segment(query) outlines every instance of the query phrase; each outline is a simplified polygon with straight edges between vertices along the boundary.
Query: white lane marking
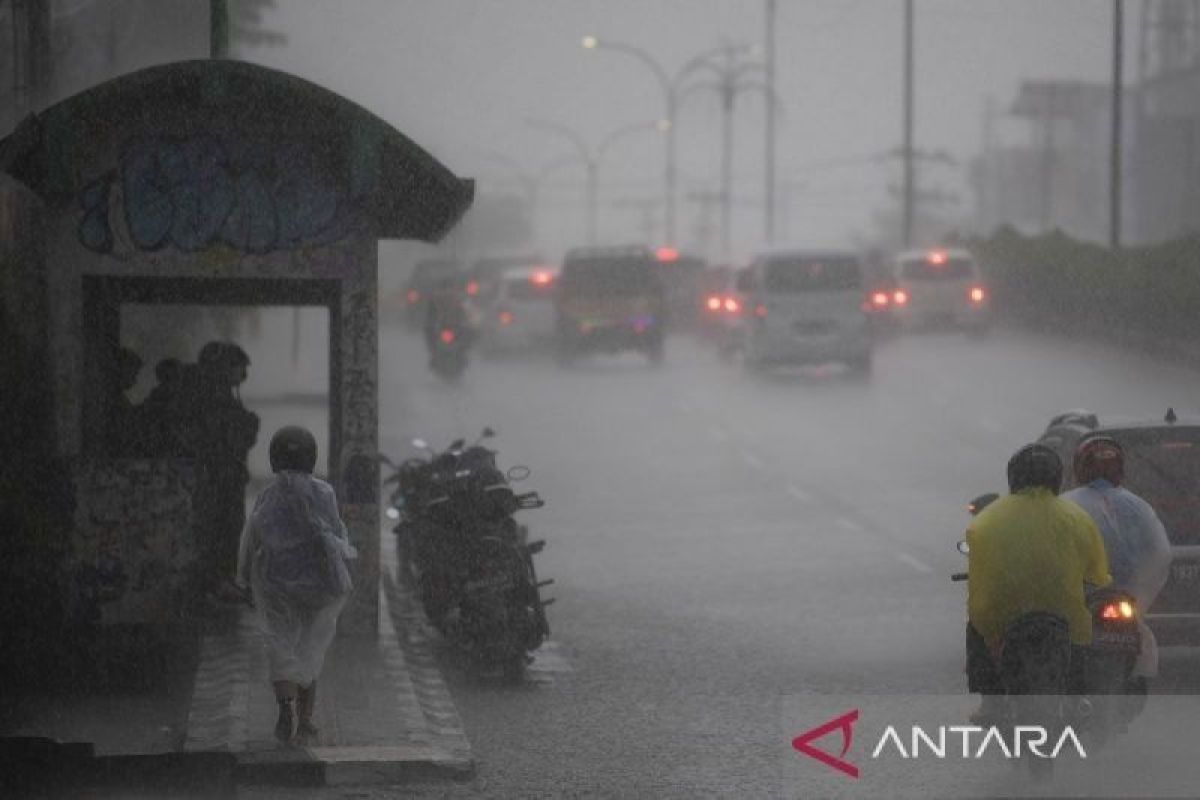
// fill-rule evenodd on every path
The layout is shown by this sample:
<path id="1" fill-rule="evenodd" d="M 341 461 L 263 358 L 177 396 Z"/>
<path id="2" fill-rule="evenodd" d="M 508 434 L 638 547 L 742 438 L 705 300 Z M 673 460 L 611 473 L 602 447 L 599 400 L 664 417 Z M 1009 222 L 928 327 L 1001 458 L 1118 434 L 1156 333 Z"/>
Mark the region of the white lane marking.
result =
<path id="1" fill-rule="evenodd" d="M 710 433 L 715 440 L 722 443 L 728 441 L 730 437 L 729 432 L 724 428 L 720 426 L 712 426 L 710 429 Z"/>
<path id="2" fill-rule="evenodd" d="M 836 524 L 846 530 L 858 532 L 862 532 L 863 530 L 862 526 L 850 519 L 842 517 L 836 519 Z"/>
<path id="3" fill-rule="evenodd" d="M 809 503 L 813 498 L 805 491 L 793 485 L 789 485 L 786 490 L 788 494 L 797 500 L 803 503 Z"/>
<path id="4" fill-rule="evenodd" d="M 754 454 L 743 450 L 742 457 L 746 464 L 753 469 L 760 470 L 765 469 L 765 464 L 756 456 Z"/>
<path id="5" fill-rule="evenodd" d="M 929 573 L 933 571 L 931 567 L 918 559 L 906 553 L 901 552 L 894 554 L 897 560 L 908 565 L 921 572 L 925 573 Z"/>

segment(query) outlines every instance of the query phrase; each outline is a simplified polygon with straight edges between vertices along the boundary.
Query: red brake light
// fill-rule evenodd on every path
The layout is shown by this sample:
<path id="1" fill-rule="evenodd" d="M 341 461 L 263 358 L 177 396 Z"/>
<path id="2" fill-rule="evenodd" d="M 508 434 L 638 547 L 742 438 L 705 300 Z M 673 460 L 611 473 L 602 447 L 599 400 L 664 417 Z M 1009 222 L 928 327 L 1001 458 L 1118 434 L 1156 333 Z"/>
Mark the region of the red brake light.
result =
<path id="1" fill-rule="evenodd" d="M 968 296 L 970 301 L 975 304 L 981 304 L 986 298 L 986 293 L 983 287 L 976 286 L 969 289 Z"/>
<path id="2" fill-rule="evenodd" d="M 940 265 L 945 263 L 947 259 L 947 254 L 943 251 L 935 250 L 928 253 L 928 260 L 931 264 Z"/>
<path id="3" fill-rule="evenodd" d="M 466 285 L 466 293 L 471 296 L 477 295 L 479 291 L 479 283 L 474 280 L 470 280 Z"/>
<path id="4" fill-rule="evenodd" d="M 899 306 L 906 305 L 909 298 L 907 293 L 903 290 L 896 290 L 893 295 L 893 302 Z"/>
<path id="5" fill-rule="evenodd" d="M 553 279 L 553 275 L 548 272 L 540 271 L 534 273 L 531 277 L 531 282 L 537 285 L 543 286 L 551 283 Z"/>
<path id="6" fill-rule="evenodd" d="M 659 247 L 656 251 L 656 257 L 659 262 L 672 262 L 677 261 L 679 257 L 679 253 L 676 248 L 663 246 L 665 247 Z"/>
<path id="7" fill-rule="evenodd" d="M 420 294 L 416 289 L 411 289 L 407 292 L 406 297 L 407 301 L 411 304 L 416 303 L 420 298 Z"/>
<path id="8" fill-rule="evenodd" d="M 443 343 L 450 344 L 454 342 L 456 338 L 454 331 L 450 329 L 443 329 L 440 333 L 440 338 Z"/>
<path id="9" fill-rule="evenodd" d="M 715 311 L 719 311 L 723 305 L 720 297 L 714 295 L 707 298 L 706 305 L 709 310 Z"/>
<path id="10" fill-rule="evenodd" d="M 878 308 L 886 307 L 889 303 L 889 298 L 886 292 L 881 291 L 877 291 L 871 294 L 871 304 Z"/>
<path id="11" fill-rule="evenodd" d="M 1101 610 L 1100 615 L 1102 619 L 1109 620 L 1132 619 L 1134 615 L 1132 603 L 1126 600 L 1122 600 L 1118 602 L 1111 602 L 1104 605 Z"/>
<path id="12" fill-rule="evenodd" d="M 505 310 L 500 312 L 499 313 L 498 318 L 501 325 L 508 325 L 512 323 L 514 319 L 514 315 L 511 311 Z"/>
<path id="13" fill-rule="evenodd" d="M 726 311 L 732 313 L 738 313 L 741 308 L 740 304 L 736 298 L 732 297 L 728 297 L 724 299 L 723 306 Z"/>

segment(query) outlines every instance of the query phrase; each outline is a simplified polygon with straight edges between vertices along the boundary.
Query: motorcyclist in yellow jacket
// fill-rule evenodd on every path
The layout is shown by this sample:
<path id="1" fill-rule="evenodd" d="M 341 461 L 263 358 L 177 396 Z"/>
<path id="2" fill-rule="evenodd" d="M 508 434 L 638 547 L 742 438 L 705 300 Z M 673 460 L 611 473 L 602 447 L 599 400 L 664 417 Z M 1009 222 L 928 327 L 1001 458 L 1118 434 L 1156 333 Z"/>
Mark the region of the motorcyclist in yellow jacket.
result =
<path id="1" fill-rule="evenodd" d="M 1085 598 L 1085 584 L 1104 586 L 1111 581 L 1103 540 L 1090 516 L 1076 505 L 1056 497 L 1062 481 L 1062 461 L 1047 445 L 1030 444 L 1017 451 L 1008 463 L 1009 494 L 993 502 L 971 522 L 965 535 L 969 550 L 967 664 L 969 690 L 985 696 L 978 716 L 987 717 L 995 710 L 994 696 L 1004 693 L 993 658 L 1007 627 L 1028 612 L 1046 612 L 1061 615 L 1068 623 L 1072 646 L 1089 646 L 1092 638 L 1091 621 Z"/>

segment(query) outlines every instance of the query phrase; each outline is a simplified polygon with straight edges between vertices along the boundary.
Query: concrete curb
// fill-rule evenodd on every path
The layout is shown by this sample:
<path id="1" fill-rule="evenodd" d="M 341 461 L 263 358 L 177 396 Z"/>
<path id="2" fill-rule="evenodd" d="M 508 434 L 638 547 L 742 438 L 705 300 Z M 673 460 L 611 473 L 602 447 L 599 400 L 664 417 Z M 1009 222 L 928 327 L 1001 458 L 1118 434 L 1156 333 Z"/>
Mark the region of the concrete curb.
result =
<path id="1" fill-rule="evenodd" d="M 233 760 L 233 779 L 238 785 L 327 786 L 395 784 L 444 778 L 463 780 L 474 776 L 474 761 L 458 713 L 435 660 L 422 613 L 386 572 L 380 594 L 383 608 L 375 658 L 377 682 L 373 690 L 391 692 L 365 708 L 349 705 L 335 710 L 334 725 L 321 724 L 337 740 L 365 714 L 364 727 L 345 744 L 287 748 L 249 735 L 249 721 L 261 717 L 262 694 L 265 688 L 266 659 L 253 615 L 245 613 L 231 632 L 205 637 L 189 717 L 184 751 L 189 754 L 225 754 Z M 379 707 L 387 712 L 380 718 Z"/>

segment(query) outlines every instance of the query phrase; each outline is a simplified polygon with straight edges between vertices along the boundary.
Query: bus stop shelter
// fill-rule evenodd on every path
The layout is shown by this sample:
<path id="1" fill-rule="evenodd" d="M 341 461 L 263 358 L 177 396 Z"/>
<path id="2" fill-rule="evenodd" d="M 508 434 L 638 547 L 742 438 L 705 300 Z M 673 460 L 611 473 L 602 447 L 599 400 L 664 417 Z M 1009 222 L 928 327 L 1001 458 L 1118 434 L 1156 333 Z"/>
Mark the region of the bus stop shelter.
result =
<path id="1" fill-rule="evenodd" d="M 116 368 L 122 307 L 129 304 L 318 305 L 329 309 L 329 471 L 353 542 L 360 552 L 354 597 L 343 616 L 343 630 L 374 632 L 378 613 L 380 510 L 378 468 L 377 241 L 382 238 L 437 241 L 455 225 L 472 202 L 473 182 L 458 178 L 403 134 L 347 99 L 291 75 L 236 61 L 192 61 L 159 66 L 117 78 L 30 116 L 0 146 L 0 168 L 22 186 L 5 194 L 11 217 L 37 221 L 7 235 L 34 237 L 9 284 L 28 288 L 34 301 L 5 299 L 7 313 L 47 364 L 54 450 L 71 464 L 76 508 L 75 559 L 165 559 L 192 526 L 187 465 L 133 458 L 113 458 L 97 434 L 113 411 L 111 395 L 97 389 Z M 128 581 L 108 594 L 113 619 L 137 619 L 137 582 Z"/>

